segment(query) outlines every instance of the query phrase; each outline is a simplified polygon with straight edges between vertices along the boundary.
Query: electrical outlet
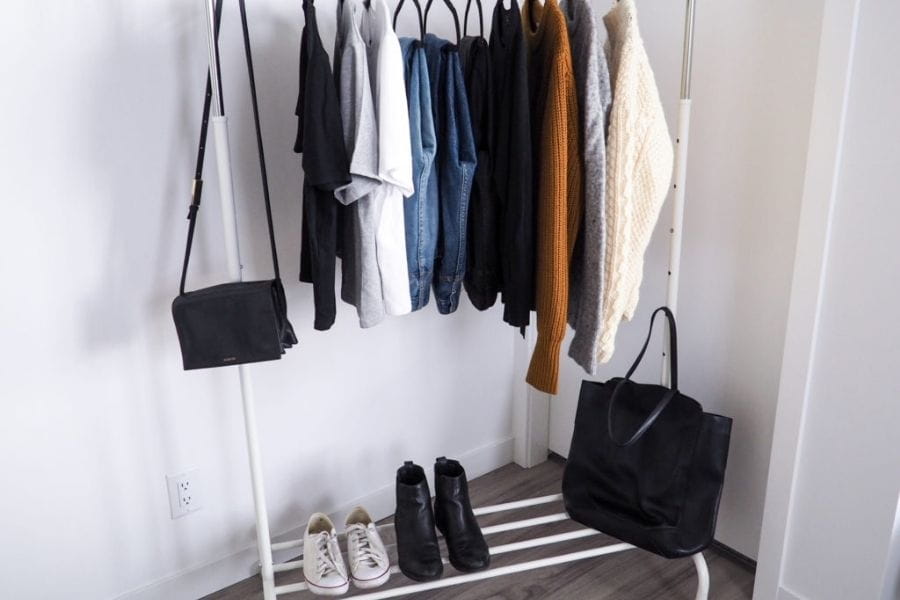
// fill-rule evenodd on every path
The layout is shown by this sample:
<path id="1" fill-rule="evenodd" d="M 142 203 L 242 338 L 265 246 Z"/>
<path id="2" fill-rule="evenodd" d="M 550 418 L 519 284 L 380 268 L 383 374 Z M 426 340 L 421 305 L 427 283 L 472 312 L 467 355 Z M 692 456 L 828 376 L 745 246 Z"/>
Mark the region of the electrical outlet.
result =
<path id="1" fill-rule="evenodd" d="M 171 518 L 177 519 L 202 508 L 201 499 L 201 492 L 199 484 L 199 469 L 195 469 L 176 475 L 166 475 Z"/>

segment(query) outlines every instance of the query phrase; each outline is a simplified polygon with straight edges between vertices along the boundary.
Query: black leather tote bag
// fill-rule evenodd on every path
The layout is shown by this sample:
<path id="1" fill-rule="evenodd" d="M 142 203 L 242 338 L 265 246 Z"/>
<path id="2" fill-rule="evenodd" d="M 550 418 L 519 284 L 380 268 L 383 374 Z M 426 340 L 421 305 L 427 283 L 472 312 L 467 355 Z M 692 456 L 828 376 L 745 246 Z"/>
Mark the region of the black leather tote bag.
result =
<path id="1" fill-rule="evenodd" d="M 573 436 L 563 478 L 563 493 L 566 510 L 573 520 L 667 558 L 684 557 L 706 549 L 713 538 L 728 454 L 732 419 L 703 412 L 700 403 L 678 391 L 677 337 L 674 317 L 666 306 L 653 312 L 647 338 L 638 356 L 624 377 L 602 382 L 582 381 Z M 647 350 L 656 316 L 661 312 L 666 315 L 669 326 L 671 387 L 633 382 L 631 377 Z"/>
<path id="2" fill-rule="evenodd" d="M 211 102 L 211 81 L 208 75 L 191 205 L 188 214 L 189 225 L 179 293 L 172 304 L 172 311 L 181 349 L 184 369 L 188 370 L 280 359 L 285 350 L 298 342 L 287 316 L 287 306 L 283 286 L 280 278 L 260 126 L 256 91 L 245 8 L 242 0 L 240 6 L 245 51 L 250 80 L 251 98 L 257 141 L 270 245 L 275 276 L 272 280 L 226 283 L 189 292 L 184 290 L 202 188 L 202 174 Z M 221 13 L 222 0 L 216 4 L 215 22 L 217 36 Z"/>

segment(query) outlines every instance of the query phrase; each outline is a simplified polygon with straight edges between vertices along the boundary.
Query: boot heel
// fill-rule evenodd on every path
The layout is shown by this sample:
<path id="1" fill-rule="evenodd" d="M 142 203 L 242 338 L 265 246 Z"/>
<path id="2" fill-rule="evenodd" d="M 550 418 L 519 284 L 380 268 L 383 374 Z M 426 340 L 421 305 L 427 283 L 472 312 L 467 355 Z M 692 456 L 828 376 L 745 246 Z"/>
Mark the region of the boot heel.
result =
<path id="1" fill-rule="evenodd" d="M 465 471 L 458 461 L 438 457 L 434 465 L 436 492 L 434 510 L 436 525 L 443 535 L 447 544 L 450 563 L 456 569 L 462 572 L 471 572 L 486 569 L 490 564 L 490 556 L 489 549 L 472 510 Z"/>

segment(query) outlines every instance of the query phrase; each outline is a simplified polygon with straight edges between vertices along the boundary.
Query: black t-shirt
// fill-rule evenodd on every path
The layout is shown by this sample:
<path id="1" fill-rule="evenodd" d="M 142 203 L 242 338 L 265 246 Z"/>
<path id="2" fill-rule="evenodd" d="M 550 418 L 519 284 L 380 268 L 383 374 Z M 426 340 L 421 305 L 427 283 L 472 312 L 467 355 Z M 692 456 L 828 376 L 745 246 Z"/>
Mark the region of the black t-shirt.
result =
<path id="1" fill-rule="evenodd" d="M 333 193 L 334 189 L 350 182 L 349 163 L 346 153 L 337 93 L 328 55 L 325 51 L 318 30 L 313 0 L 303 0 L 305 23 L 301 38 L 298 100 L 295 112 L 298 118 L 298 128 L 294 151 L 303 155 L 302 164 L 304 175 L 302 235 L 301 241 L 300 280 L 314 285 L 315 330 L 327 330 L 333 325 L 336 313 L 335 290 L 335 273 L 337 234 L 337 202 Z"/>

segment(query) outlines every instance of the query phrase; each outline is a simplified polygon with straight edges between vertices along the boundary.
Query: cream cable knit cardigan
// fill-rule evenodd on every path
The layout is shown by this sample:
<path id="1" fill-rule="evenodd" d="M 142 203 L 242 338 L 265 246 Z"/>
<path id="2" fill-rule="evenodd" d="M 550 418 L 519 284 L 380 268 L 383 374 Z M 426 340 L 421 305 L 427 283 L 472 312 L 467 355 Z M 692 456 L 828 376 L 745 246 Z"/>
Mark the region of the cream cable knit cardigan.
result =
<path id="1" fill-rule="evenodd" d="M 605 256 L 607 279 L 602 311 L 603 318 L 597 358 L 599 362 L 607 362 L 614 353 L 617 329 L 622 319 L 631 319 L 637 306 L 645 252 L 668 190 L 673 168 L 673 149 L 654 77 L 639 33 L 634 0 L 622 0 L 603 18 L 608 32 L 608 51 L 613 97 L 607 141 L 606 228 L 608 237 Z"/>

